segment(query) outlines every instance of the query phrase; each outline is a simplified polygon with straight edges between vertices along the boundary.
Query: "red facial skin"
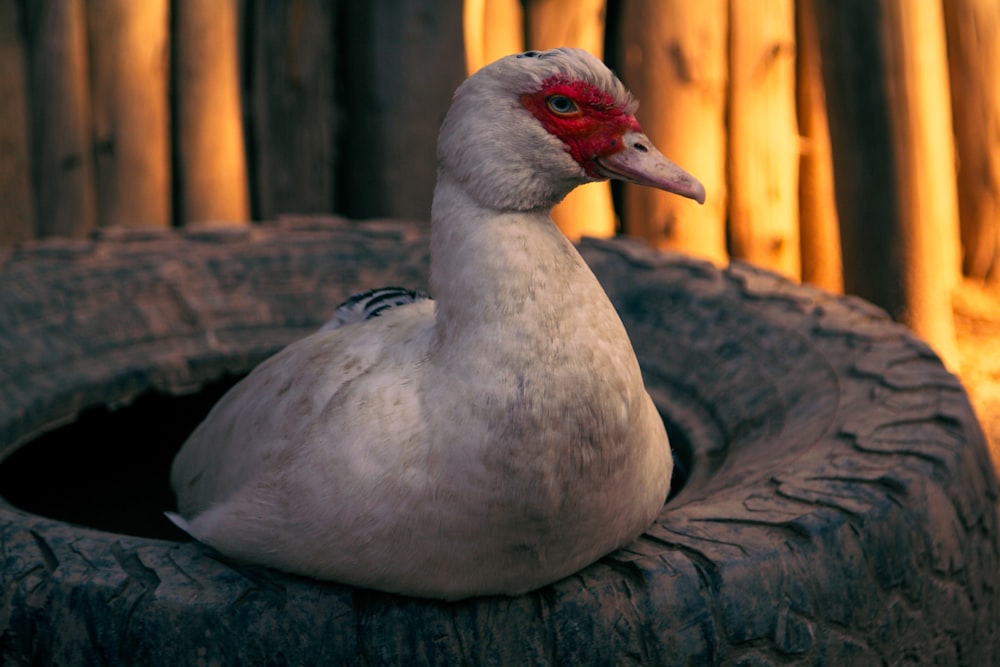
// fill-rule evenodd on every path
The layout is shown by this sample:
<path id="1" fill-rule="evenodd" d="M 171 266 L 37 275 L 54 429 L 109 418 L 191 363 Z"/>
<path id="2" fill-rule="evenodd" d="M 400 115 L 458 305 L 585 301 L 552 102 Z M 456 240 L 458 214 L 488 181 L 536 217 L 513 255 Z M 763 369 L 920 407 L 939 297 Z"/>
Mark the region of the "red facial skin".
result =
<path id="1" fill-rule="evenodd" d="M 598 169 L 594 159 L 615 153 L 623 149 L 622 136 L 629 130 L 642 132 L 634 115 L 630 114 L 610 95 L 589 83 L 557 75 L 544 80 L 540 91 L 520 96 L 522 105 L 536 117 L 549 132 L 563 141 L 568 151 L 589 176 L 599 179 L 605 178 Z M 564 96 L 576 102 L 577 110 L 570 114 L 558 113 L 549 107 L 548 100 L 554 96 Z"/>

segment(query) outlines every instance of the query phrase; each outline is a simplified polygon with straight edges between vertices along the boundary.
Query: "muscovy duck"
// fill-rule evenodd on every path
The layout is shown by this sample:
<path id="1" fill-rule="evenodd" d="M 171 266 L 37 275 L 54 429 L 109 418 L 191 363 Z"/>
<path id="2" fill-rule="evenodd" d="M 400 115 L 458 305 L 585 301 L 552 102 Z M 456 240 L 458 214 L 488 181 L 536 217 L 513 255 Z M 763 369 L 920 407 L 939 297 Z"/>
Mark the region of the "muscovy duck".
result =
<path id="1" fill-rule="evenodd" d="M 668 494 L 673 463 L 664 425 L 644 387 L 637 360 L 621 320 L 587 264 L 551 221 L 548 211 L 578 184 L 612 178 L 662 189 L 704 202 L 702 184 L 664 157 L 642 132 L 635 117 L 636 101 L 603 62 L 581 50 L 564 48 L 507 56 L 480 70 L 459 86 L 439 133 L 437 182 L 432 209 L 430 285 L 434 298 L 393 288 L 353 297 L 322 330 L 284 348 L 231 389 L 190 436 L 173 463 L 171 480 L 179 502 L 178 526 L 227 556 L 317 578 L 415 596 L 452 599 L 491 594 L 519 595 L 566 577 L 637 537 L 654 521 Z"/>

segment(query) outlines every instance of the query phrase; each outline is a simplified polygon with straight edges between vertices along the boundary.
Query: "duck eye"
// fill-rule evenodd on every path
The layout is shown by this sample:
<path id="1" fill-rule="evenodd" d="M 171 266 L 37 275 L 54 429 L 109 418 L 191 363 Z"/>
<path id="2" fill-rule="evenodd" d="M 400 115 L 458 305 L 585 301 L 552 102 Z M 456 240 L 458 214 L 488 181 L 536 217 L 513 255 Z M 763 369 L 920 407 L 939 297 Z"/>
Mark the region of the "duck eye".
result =
<path id="1" fill-rule="evenodd" d="M 572 116 L 578 114 L 580 110 L 576 103 L 569 97 L 562 95 L 552 95 L 547 98 L 546 102 L 549 109 L 558 116 Z"/>

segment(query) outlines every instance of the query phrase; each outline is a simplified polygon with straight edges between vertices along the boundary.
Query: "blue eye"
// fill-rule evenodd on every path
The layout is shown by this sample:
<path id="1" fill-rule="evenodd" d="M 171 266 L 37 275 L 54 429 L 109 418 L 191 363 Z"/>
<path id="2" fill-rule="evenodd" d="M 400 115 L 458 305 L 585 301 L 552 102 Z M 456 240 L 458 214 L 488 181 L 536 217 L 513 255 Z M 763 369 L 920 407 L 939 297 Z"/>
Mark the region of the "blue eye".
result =
<path id="1" fill-rule="evenodd" d="M 564 95 L 550 95 L 546 100 L 546 104 L 551 111 L 557 115 L 564 116 L 571 116 L 579 114 L 580 110 L 577 104 L 570 98 Z"/>

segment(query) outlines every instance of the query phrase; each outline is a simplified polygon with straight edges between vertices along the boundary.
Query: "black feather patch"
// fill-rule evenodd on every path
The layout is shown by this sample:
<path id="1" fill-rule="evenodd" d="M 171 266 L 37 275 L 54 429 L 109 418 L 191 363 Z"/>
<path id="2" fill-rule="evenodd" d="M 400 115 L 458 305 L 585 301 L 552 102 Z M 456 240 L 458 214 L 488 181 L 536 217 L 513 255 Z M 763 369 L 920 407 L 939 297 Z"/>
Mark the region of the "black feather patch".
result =
<path id="1" fill-rule="evenodd" d="M 430 299 L 429 295 L 423 292 L 399 287 L 384 287 L 353 295 L 338 306 L 330 320 L 322 326 L 320 330 L 331 330 L 347 324 L 368 320 L 379 316 L 389 309 Z"/>

